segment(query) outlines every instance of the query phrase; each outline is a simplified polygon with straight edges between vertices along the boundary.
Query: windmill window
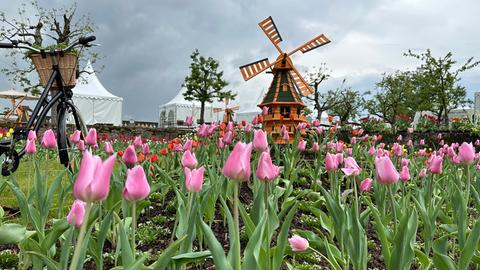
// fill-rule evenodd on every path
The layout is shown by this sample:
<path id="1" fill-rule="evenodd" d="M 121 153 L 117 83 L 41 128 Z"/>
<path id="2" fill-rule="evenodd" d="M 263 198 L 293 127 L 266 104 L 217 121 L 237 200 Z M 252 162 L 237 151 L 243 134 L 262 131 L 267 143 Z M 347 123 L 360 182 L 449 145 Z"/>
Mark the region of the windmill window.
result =
<path id="1" fill-rule="evenodd" d="M 291 113 L 290 107 L 285 106 L 281 106 L 280 108 L 280 112 L 281 114 L 284 118 L 288 118 L 290 117 L 290 113 Z"/>
<path id="2" fill-rule="evenodd" d="M 282 91 L 286 92 L 288 89 L 288 84 L 286 83 L 282 83 Z"/>

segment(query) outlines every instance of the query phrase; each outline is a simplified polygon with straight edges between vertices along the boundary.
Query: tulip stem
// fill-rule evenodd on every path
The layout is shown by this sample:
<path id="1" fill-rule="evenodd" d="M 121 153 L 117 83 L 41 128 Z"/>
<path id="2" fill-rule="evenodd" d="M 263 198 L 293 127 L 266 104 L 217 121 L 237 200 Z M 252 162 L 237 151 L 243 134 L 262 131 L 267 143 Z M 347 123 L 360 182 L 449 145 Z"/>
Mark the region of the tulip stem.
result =
<path id="1" fill-rule="evenodd" d="M 135 239 L 137 223 L 136 216 L 136 203 L 134 200 L 132 203 L 132 227 L 131 242 L 131 246 L 133 255 L 133 259 L 135 260 L 136 254 L 136 250 Z"/>
<path id="2" fill-rule="evenodd" d="M 266 225 L 267 245 L 266 249 L 267 257 L 267 269 L 270 269 L 270 249 L 271 243 L 269 227 L 269 219 L 267 218 L 266 221 Z M 265 210 L 267 214 L 267 215 L 268 218 L 269 205 L 268 198 L 269 200 L 269 189 L 270 183 L 267 181 L 265 181 L 264 200 L 265 206 Z"/>
<path id="3" fill-rule="evenodd" d="M 392 189 L 392 185 L 388 185 L 388 190 L 390 197 L 391 201 L 390 199 L 393 215 L 393 222 L 394 234 L 396 231 L 396 224 L 397 220 L 396 213 L 395 204 L 395 200 L 394 195 Z"/>
<path id="4" fill-rule="evenodd" d="M 233 270 L 240 270 L 241 268 L 241 264 L 240 243 L 240 233 L 239 220 L 239 216 L 238 207 L 239 203 L 238 192 L 239 184 L 237 181 L 233 181 L 234 183 L 234 197 L 233 206 L 234 216 L 235 232 L 234 255 L 234 266 Z"/>
<path id="5" fill-rule="evenodd" d="M 79 262 L 79 259 L 83 244 L 83 241 L 85 236 L 86 230 L 87 225 L 88 227 L 88 220 L 90 212 L 92 207 L 92 203 L 88 202 L 86 203 L 84 220 L 81 226 L 74 252 L 71 263 L 69 269 L 73 270 L 77 269 L 77 266 Z"/>

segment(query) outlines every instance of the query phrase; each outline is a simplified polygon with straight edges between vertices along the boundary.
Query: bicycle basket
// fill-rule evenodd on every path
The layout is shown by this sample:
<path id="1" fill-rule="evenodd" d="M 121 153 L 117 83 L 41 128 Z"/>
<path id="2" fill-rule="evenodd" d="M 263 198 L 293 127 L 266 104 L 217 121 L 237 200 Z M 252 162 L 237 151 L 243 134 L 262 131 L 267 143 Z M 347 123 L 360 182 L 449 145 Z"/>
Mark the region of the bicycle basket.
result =
<path id="1" fill-rule="evenodd" d="M 47 55 L 43 58 L 41 54 L 32 54 L 30 57 L 39 75 L 40 79 L 40 84 L 45 87 L 52 73 L 52 57 L 56 57 L 56 62 L 58 63 L 63 84 L 64 87 L 71 87 L 75 86 L 76 82 L 77 56 L 76 54 L 70 53 L 66 53 L 62 56 L 57 56 Z M 56 88 L 56 83 L 54 82 L 52 86 L 54 88 Z"/>

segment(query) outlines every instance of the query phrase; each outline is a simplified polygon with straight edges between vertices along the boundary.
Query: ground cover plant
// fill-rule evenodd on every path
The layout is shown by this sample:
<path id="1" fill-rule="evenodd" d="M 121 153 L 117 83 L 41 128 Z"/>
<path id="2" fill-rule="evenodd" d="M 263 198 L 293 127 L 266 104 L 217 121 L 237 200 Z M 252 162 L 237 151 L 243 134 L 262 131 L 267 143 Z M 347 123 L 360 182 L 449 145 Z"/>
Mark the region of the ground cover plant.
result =
<path id="1" fill-rule="evenodd" d="M 316 122 L 297 125 L 294 144 L 288 145 L 273 145 L 268 135 L 258 126 L 246 123 L 201 125 L 186 136 L 170 140 L 118 134 L 98 134 L 94 128 L 83 139 L 78 132 L 71 134 L 72 172 L 57 165 L 54 133 L 30 134 L 27 143 L 28 156 L 16 174 L 0 179 L 0 268 L 47 269 L 395 269 L 477 269 L 480 264 L 479 244 L 480 236 L 480 195 L 478 141 L 444 144 L 441 133 L 428 145 L 410 129 L 393 143 L 385 145 L 380 134 L 368 134 L 361 129 L 352 129 L 349 141 L 340 141 L 337 136 L 340 130 L 321 127 Z"/>

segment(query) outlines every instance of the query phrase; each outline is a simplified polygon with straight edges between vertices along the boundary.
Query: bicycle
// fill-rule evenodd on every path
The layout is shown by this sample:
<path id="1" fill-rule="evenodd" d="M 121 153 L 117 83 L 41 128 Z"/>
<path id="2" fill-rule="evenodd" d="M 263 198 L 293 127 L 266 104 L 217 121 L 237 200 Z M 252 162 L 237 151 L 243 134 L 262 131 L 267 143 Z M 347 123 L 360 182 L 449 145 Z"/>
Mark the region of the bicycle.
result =
<path id="1" fill-rule="evenodd" d="M 67 134 L 67 121 L 72 114 L 75 124 L 75 128 L 81 131 L 82 137 L 86 132 L 86 127 L 72 100 L 73 93 L 70 87 L 65 87 L 63 83 L 64 81 L 61 74 L 57 58 L 63 56 L 77 46 L 88 47 L 92 46 L 91 42 L 95 40 L 96 36 L 89 36 L 80 38 L 65 49 L 60 49 L 44 50 L 21 44 L 17 41 L 11 41 L 11 43 L 0 43 L 0 48 L 14 49 L 15 48 L 26 49 L 32 52 L 41 54 L 42 57 L 51 56 L 52 72 L 26 126 L 15 128 L 12 137 L 6 140 L 0 141 L 0 156 L 5 156 L 1 166 L 1 175 L 8 176 L 17 170 L 21 159 L 25 154 L 25 143 L 18 153 L 16 147 L 17 143 L 26 140 L 30 130 L 36 131 L 37 135 L 39 130 L 46 118 L 49 111 L 58 103 L 57 108 L 57 119 L 56 123 L 57 139 L 57 144 L 60 161 L 64 166 L 71 169 L 68 151 L 70 144 Z M 49 94 L 54 84 L 57 90 L 53 96 L 49 99 Z M 77 57 L 76 61 L 75 65 L 79 62 Z M 76 77 L 79 77 L 77 72 Z"/>

